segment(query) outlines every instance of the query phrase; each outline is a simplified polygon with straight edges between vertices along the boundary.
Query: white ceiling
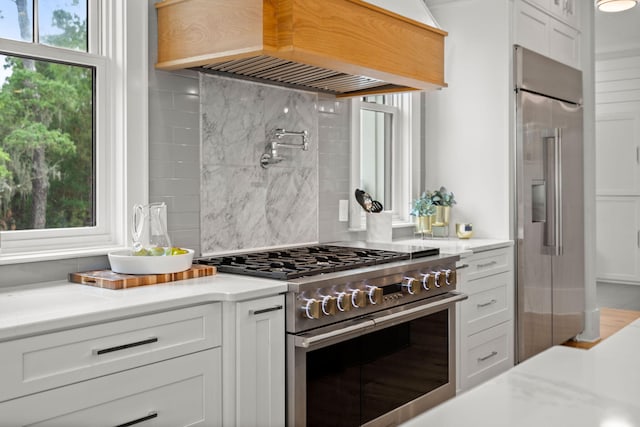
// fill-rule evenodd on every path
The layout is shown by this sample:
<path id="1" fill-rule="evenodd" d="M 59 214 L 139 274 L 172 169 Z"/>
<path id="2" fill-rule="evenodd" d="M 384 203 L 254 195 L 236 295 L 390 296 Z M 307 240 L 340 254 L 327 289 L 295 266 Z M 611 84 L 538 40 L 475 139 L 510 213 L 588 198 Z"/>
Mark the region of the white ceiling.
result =
<path id="1" fill-rule="evenodd" d="M 595 49 L 596 53 L 604 53 L 613 51 L 628 50 L 640 50 L 640 5 L 636 5 L 635 7 L 627 11 L 615 13 L 606 13 L 595 10 Z"/>

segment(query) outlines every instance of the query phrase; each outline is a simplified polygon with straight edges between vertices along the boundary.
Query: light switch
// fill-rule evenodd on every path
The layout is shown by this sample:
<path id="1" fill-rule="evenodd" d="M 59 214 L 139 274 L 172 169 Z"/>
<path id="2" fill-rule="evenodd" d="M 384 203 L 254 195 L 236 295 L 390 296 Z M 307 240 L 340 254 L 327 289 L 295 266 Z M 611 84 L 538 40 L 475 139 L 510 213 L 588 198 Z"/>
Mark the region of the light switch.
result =
<path id="1" fill-rule="evenodd" d="M 339 200 L 339 222 L 344 222 L 348 221 L 349 200 Z"/>

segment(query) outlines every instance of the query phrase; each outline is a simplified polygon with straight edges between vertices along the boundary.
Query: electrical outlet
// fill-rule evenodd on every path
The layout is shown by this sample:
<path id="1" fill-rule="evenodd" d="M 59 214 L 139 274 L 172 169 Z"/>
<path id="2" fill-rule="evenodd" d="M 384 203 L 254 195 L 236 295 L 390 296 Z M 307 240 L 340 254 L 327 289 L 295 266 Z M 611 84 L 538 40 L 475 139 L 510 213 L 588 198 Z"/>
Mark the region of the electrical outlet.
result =
<path id="1" fill-rule="evenodd" d="M 349 201 L 347 200 L 339 200 L 339 222 L 344 222 L 348 221 Z"/>

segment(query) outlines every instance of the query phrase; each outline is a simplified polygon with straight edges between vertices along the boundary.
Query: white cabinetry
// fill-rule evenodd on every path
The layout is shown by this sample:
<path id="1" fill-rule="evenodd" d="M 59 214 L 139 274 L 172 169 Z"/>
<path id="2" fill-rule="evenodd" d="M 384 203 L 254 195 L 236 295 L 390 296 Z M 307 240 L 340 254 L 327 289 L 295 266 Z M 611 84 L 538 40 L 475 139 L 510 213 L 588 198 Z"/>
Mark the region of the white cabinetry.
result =
<path id="1" fill-rule="evenodd" d="M 215 348 L 90 380 L 0 403 L 0 424 L 10 426 L 35 425 L 58 426 L 116 426 L 141 424 L 149 420 L 149 425 L 166 426 L 208 426 L 221 425 L 220 366 L 220 348 Z"/>
<path id="2" fill-rule="evenodd" d="M 597 279 L 606 281 L 640 283 L 640 198 L 632 197 L 598 196 L 596 202 L 597 231 L 596 235 L 597 247 Z"/>
<path id="3" fill-rule="evenodd" d="M 579 18 L 578 14 L 580 3 L 575 0 L 518 0 L 515 7 L 516 19 L 515 43 L 552 58 L 558 61 L 574 67 L 580 69 L 580 39 L 581 35 L 578 25 Z"/>
<path id="4" fill-rule="evenodd" d="M 237 332 L 236 358 L 237 362 L 236 370 L 238 409 L 235 425 L 244 426 L 283 426 L 285 422 L 285 345 L 284 296 L 272 297 L 238 303 L 236 312 Z"/>
<path id="5" fill-rule="evenodd" d="M 503 248 L 475 253 L 463 261 L 469 266 L 460 269 L 458 289 L 470 297 L 460 304 L 459 333 L 459 364 L 458 368 L 459 386 L 460 390 L 466 390 L 512 367 L 514 362 L 514 291 L 513 252 L 512 248 Z"/>
<path id="6" fill-rule="evenodd" d="M 597 104 L 596 127 L 596 244 L 597 269 L 597 280 L 633 284 L 640 284 L 640 117 L 640 56 L 629 56 L 625 54 L 618 57 L 613 57 L 597 61 L 596 98 Z"/>
<path id="7" fill-rule="evenodd" d="M 597 195 L 640 196 L 640 109 L 636 111 L 624 105 L 608 105 L 609 112 L 605 114 L 598 114 L 596 121 L 596 190 Z M 619 90 L 626 90 L 622 86 Z"/>
<path id="8" fill-rule="evenodd" d="M 221 308 L 221 304 L 215 303 L 87 326 L 0 343 L 0 352 L 3 362 L 0 367 L 0 418 L 9 425 L 32 425 L 41 422 L 47 425 L 118 425 L 154 419 L 157 426 L 221 425 Z"/>

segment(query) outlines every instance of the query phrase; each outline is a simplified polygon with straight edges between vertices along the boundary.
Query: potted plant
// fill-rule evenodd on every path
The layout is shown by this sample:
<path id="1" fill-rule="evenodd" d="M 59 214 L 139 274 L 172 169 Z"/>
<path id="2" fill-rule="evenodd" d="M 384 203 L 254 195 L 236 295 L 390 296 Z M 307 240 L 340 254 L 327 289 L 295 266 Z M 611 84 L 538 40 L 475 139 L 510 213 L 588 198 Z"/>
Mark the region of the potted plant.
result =
<path id="1" fill-rule="evenodd" d="M 423 192 L 421 196 L 413 201 L 412 208 L 409 214 L 416 217 L 416 231 L 420 233 L 431 233 L 433 217 L 436 213 L 436 207 L 426 192 Z"/>
<path id="2" fill-rule="evenodd" d="M 446 226 L 449 224 L 450 210 L 453 205 L 457 203 L 454 194 L 450 192 L 442 185 L 439 190 L 429 191 L 426 192 L 426 196 L 430 199 L 432 204 L 435 205 L 435 217 L 432 225 L 437 226 Z"/>

